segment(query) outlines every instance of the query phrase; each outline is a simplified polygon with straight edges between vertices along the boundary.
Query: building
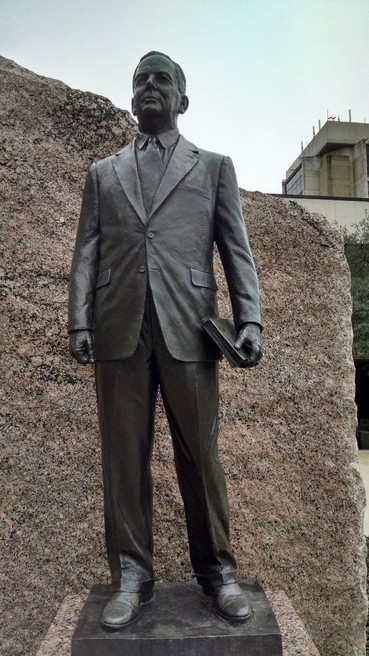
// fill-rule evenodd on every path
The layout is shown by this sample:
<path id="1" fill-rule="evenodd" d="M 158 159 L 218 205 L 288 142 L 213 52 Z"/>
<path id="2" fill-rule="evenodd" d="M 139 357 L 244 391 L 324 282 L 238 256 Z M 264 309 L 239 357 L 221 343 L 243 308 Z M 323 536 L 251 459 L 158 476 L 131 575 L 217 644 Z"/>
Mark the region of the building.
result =
<path id="1" fill-rule="evenodd" d="M 368 164 L 369 156 L 369 124 L 328 120 L 286 172 L 286 180 L 282 183 L 284 195 L 303 195 L 350 198 L 369 198 L 369 182 Z"/>
<path id="2" fill-rule="evenodd" d="M 286 172 L 286 178 L 282 183 L 283 195 L 292 198 L 311 211 L 323 214 L 328 220 L 347 227 L 358 222 L 368 215 L 369 209 L 369 124 L 328 120 L 303 150 Z"/>

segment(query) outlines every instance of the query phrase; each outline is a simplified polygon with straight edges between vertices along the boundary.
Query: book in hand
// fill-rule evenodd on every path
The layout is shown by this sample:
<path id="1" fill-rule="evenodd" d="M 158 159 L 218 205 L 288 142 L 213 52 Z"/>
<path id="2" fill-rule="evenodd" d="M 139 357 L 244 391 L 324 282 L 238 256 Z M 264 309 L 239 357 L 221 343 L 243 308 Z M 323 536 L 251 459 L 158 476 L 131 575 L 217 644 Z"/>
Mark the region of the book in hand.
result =
<path id="1" fill-rule="evenodd" d="M 256 366 L 262 357 L 261 351 L 257 360 L 251 360 L 251 349 L 245 346 L 240 349 L 236 349 L 234 345 L 237 338 L 237 333 L 233 321 L 231 320 L 218 317 L 210 317 L 203 322 L 203 326 L 205 330 L 213 340 L 230 363 L 232 367 L 237 367 L 244 368 Z"/>

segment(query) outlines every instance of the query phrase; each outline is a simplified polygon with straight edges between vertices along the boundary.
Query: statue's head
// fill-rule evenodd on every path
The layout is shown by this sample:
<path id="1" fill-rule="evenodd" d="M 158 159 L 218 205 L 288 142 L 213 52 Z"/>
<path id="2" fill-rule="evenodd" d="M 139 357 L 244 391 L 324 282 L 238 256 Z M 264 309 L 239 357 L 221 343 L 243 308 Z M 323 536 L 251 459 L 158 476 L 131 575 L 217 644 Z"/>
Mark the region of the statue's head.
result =
<path id="1" fill-rule="evenodd" d="M 145 132 L 160 132 L 174 128 L 177 124 L 178 115 L 183 113 L 187 110 L 189 102 L 185 94 L 186 88 L 186 79 L 182 69 L 177 63 L 173 62 L 169 56 L 159 52 L 151 51 L 142 57 L 134 72 L 133 81 L 132 113 L 137 117 L 140 129 Z"/>

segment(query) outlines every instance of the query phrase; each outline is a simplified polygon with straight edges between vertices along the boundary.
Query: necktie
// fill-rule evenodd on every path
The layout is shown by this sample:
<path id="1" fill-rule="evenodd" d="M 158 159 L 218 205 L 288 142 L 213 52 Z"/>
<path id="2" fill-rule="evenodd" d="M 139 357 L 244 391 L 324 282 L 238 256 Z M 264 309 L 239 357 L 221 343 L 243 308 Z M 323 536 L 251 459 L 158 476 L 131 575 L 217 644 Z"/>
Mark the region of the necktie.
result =
<path id="1" fill-rule="evenodd" d="M 163 173 L 163 166 L 157 142 L 155 137 L 150 137 L 148 141 L 142 162 L 141 171 L 142 180 L 141 181 L 144 204 L 147 214 L 150 212 L 154 197 L 161 180 Z"/>

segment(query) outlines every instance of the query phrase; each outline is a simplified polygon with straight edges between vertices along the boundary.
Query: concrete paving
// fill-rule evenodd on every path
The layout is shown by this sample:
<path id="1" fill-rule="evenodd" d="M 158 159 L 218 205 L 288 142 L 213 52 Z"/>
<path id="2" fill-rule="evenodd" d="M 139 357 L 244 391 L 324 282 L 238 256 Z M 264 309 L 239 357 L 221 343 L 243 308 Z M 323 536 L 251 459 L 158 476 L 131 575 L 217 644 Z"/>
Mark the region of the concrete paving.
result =
<path id="1" fill-rule="evenodd" d="M 359 467 L 364 484 L 366 493 L 367 501 L 367 505 L 365 510 L 364 523 L 364 532 L 365 536 L 369 536 L 369 506 L 368 508 L 369 500 L 369 450 L 358 450 Z"/>

